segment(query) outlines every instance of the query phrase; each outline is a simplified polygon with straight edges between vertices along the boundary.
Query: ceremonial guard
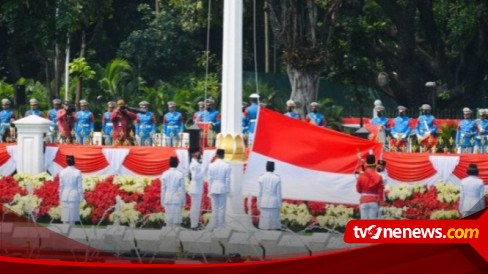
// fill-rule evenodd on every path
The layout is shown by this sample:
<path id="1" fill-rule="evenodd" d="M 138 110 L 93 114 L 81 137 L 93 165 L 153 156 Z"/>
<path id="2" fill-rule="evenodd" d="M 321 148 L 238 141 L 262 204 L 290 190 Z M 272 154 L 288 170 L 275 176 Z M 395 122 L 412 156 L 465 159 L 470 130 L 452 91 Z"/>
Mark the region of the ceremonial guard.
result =
<path id="1" fill-rule="evenodd" d="M 80 100 L 80 110 L 76 114 L 75 125 L 75 129 L 76 139 L 78 143 L 83 145 L 87 145 L 91 143 L 91 137 L 93 136 L 94 128 L 94 118 L 92 113 L 88 109 L 88 102 L 85 100 Z"/>
<path id="2" fill-rule="evenodd" d="M 384 189 L 382 176 L 376 171 L 375 164 L 375 155 L 369 154 L 366 159 L 367 167 L 364 172 L 360 174 L 357 180 L 356 186 L 357 192 L 361 195 L 360 200 L 360 213 L 361 219 L 378 219 L 379 215 L 379 202 L 383 200 L 383 191 Z"/>
<path id="3" fill-rule="evenodd" d="M 281 229 L 281 224 L 280 211 L 282 203 L 282 197 L 281 180 L 279 176 L 274 173 L 275 166 L 273 161 L 268 161 L 266 164 L 266 173 L 262 174 L 258 179 L 259 187 L 259 194 L 257 203 L 260 211 L 259 228 L 267 230 L 277 229 Z"/>
<path id="4" fill-rule="evenodd" d="M 247 135 L 249 130 L 249 125 L 247 125 L 246 117 L 245 114 L 246 110 L 249 105 L 250 104 L 244 101 L 242 103 L 242 114 L 241 118 L 242 128 L 242 133 L 245 135 Z"/>
<path id="5" fill-rule="evenodd" d="M 165 209 L 165 221 L 167 226 L 172 227 L 176 226 L 180 226 L 182 219 L 182 209 L 185 204 L 186 200 L 185 189 L 184 177 L 182 172 L 177 169 L 178 163 L 178 159 L 175 157 L 170 157 L 170 169 L 164 172 L 161 177 L 161 203 Z"/>
<path id="6" fill-rule="evenodd" d="M 407 108 L 403 106 L 398 106 L 398 115 L 393 121 L 393 126 L 391 129 L 391 134 L 393 138 L 390 143 L 390 149 L 395 150 L 406 150 L 408 145 L 407 140 L 410 135 L 411 131 L 410 125 L 410 118 L 406 114 Z"/>
<path id="7" fill-rule="evenodd" d="M 375 112 L 374 116 L 371 120 L 371 124 L 379 126 L 378 133 L 378 139 L 381 143 L 385 144 L 386 149 L 389 145 L 386 138 L 390 132 L 389 119 L 384 115 L 385 111 L 385 107 L 381 105 L 379 105 L 374 108 Z"/>
<path id="8" fill-rule="evenodd" d="M 259 98 L 260 98 L 258 94 L 254 93 L 249 96 L 249 97 L 251 104 L 251 105 L 247 107 L 244 113 L 244 124 L 247 128 L 248 139 L 248 143 L 251 144 L 253 143 L 254 135 L 258 112 L 259 107 L 258 102 Z"/>
<path id="9" fill-rule="evenodd" d="M 1 141 L 3 142 L 7 142 L 7 138 L 11 139 L 8 141 L 13 141 L 11 137 L 10 136 L 10 126 L 12 121 L 15 120 L 15 113 L 10 109 L 10 105 L 11 103 L 9 99 L 4 98 L 1 102 L 2 102 L 2 111 L 0 111 L 1 134 Z"/>
<path id="10" fill-rule="evenodd" d="M 288 100 L 286 103 L 287 108 L 287 112 L 284 115 L 288 117 L 300 120 L 300 118 L 299 114 L 294 111 L 294 110 L 296 106 L 295 102 L 292 100 Z"/>
<path id="11" fill-rule="evenodd" d="M 431 105 L 425 104 L 421 106 L 422 111 L 422 115 L 418 119 L 418 123 L 416 127 L 416 132 L 417 140 L 419 145 L 424 151 L 428 151 L 434 149 L 437 143 L 435 136 L 437 131 L 438 127 L 434 125 L 435 117 L 431 113 Z"/>
<path id="12" fill-rule="evenodd" d="M 470 164 L 467 170 L 468 177 L 461 180 L 461 187 L 459 203 L 459 211 L 462 217 L 465 217 L 472 214 L 484 209 L 485 207 L 485 189 L 483 181 L 478 177 L 479 171 L 476 164 Z"/>
<path id="13" fill-rule="evenodd" d="M 167 141 L 167 146 L 173 147 L 178 146 L 181 139 L 184 126 L 184 121 L 183 117 L 181 113 L 175 111 L 176 109 L 176 103 L 171 101 L 168 104 L 169 112 L 164 115 L 163 124 L 163 132 Z"/>
<path id="14" fill-rule="evenodd" d="M 199 102 L 198 103 L 198 111 L 194 112 L 192 119 L 195 125 L 196 124 L 199 122 L 202 122 L 203 118 L 203 114 L 205 111 L 205 102 L 201 101 Z"/>
<path id="15" fill-rule="evenodd" d="M 26 117 L 30 115 L 35 115 L 40 117 L 44 117 L 41 110 L 38 109 L 38 100 L 34 98 L 33 98 L 29 100 L 30 106 L 30 110 L 28 110 L 26 111 L 24 116 Z"/>
<path id="16" fill-rule="evenodd" d="M 136 137 L 140 146 L 152 146 L 154 134 L 156 133 L 156 120 L 154 114 L 148 110 L 149 108 L 149 104 L 147 101 L 143 101 L 138 104 L 140 108 L 147 111 L 144 113 L 138 113 L 135 121 L 136 133 Z"/>
<path id="17" fill-rule="evenodd" d="M 206 109 L 203 113 L 202 121 L 198 125 L 202 130 L 203 135 L 202 136 L 202 147 L 209 146 L 213 146 L 215 140 L 215 136 L 220 130 L 221 118 L 219 112 L 215 108 L 215 101 L 212 99 L 206 99 Z"/>
<path id="18" fill-rule="evenodd" d="M 67 167 L 59 173 L 59 195 L 61 207 L 61 221 L 65 224 L 74 224 L 74 222 L 80 221 L 79 207 L 80 203 L 84 198 L 84 195 L 82 183 L 82 176 L 81 171 L 74 167 L 75 163 L 75 159 L 73 155 L 68 155 L 66 159 Z"/>
<path id="19" fill-rule="evenodd" d="M 466 107 L 463 110 L 464 119 L 459 122 L 456 135 L 456 144 L 458 153 L 472 153 L 474 144 L 475 143 L 474 138 L 477 133 L 477 129 L 476 122 L 471 118 L 472 114 L 472 110 Z"/>
<path id="20" fill-rule="evenodd" d="M 474 152 L 477 153 L 487 153 L 488 145 L 488 138 L 487 140 L 488 134 L 488 121 L 487 116 L 488 114 L 485 109 L 480 109 L 479 111 L 480 117 L 481 118 L 476 121 L 476 124 L 478 132 L 477 136 L 475 138 L 475 145 Z"/>
<path id="21" fill-rule="evenodd" d="M 102 119 L 102 132 L 104 140 L 104 144 L 110 146 L 112 145 L 113 141 L 112 135 L 113 127 L 113 123 L 110 118 L 111 115 L 114 110 L 116 105 L 114 101 L 109 101 L 107 104 L 107 108 L 108 108 L 107 112 L 104 113 Z"/>
<path id="22" fill-rule="evenodd" d="M 225 219 L 226 209 L 227 195 L 230 190 L 230 177 L 231 169 L 230 165 L 223 160 L 225 153 L 223 149 L 217 149 L 216 154 L 217 158 L 214 162 L 210 164 L 208 169 L 209 189 L 209 195 L 211 199 L 212 213 L 212 220 L 211 224 L 216 228 L 225 228 Z"/>
<path id="23" fill-rule="evenodd" d="M 55 99 L 51 102 L 53 107 L 48 113 L 48 118 L 51 122 L 50 131 L 50 141 L 51 143 L 55 143 L 58 137 L 58 122 L 57 113 L 61 108 L 61 100 L 59 99 Z"/>
<path id="24" fill-rule="evenodd" d="M 319 104 L 316 102 L 312 102 L 310 105 L 311 109 L 311 113 L 310 111 L 306 116 L 305 121 L 308 123 L 323 127 L 326 127 L 326 123 L 325 120 L 324 115 L 318 112 L 319 108 Z"/>
<path id="25" fill-rule="evenodd" d="M 63 143 L 72 143 L 72 137 L 71 130 L 72 132 L 74 126 L 74 122 L 76 118 L 76 115 L 74 106 L 70 104 L 70 103 L 67 99 L 62 106 L 64 107 L 57 112 L 58 124 L 59 133 L 60 141 Z"/>
<path id="26" fill-rule="evenodd" d="M 201 210 L 201 201 L 203 192 L 204 176 L 204 169 L 201 162 L 201 155 L 199 147 L 193 147 L 189 149 L 191 160 L 189 168 L 190 170 L 190 180 L 189 193 L 191 197 L 190 220 L 192 229 L 196 229 L 199 225 L 200 214 Z"/>

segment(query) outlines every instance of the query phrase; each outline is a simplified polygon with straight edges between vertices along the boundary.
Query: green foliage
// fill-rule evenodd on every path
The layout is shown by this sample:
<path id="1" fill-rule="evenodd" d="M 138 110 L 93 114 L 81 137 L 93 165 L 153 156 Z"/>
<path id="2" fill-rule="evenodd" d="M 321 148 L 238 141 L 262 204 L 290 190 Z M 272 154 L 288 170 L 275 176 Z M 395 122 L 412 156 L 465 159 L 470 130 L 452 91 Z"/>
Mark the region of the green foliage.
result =
<path id="1" fill-rule="evenodd" d="M 73 60 L 69 65 L 69 74 L 77 80 L 84 79 L 92 79 L 95 75 L 96 73 L 92 69 L 90 66 L 83 57 L 81 57 Z"/>
<path id="2" fill-rule="evenodd" d="M 1 79 L 0 82 L 0 98 L 13 98 L 14 94 L 14 89 L 13 85 L 9 84 L 4 80 L 6 79 Z"/>

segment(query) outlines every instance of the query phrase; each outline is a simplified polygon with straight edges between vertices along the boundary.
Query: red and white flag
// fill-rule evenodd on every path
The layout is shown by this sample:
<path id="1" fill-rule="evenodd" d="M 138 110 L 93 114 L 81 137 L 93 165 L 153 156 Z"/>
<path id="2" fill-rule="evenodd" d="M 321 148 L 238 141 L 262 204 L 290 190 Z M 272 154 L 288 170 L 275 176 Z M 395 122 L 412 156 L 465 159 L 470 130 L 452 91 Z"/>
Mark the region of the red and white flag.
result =
<path id="1" fill-rule="evenodd" d="M 265 108 L 260 108 L 254 142 L 249 157 L 242 187 L 243 195 L 258 195 L 259 188 L 257 181 L 258 177 L 265 172 L 266 161 L 275 161 L 275 173 L 281 177 L 283 198 L 303 200 L 323 201 L 333 203 L 359 204 L 359 195 L 355 189 L 356 179 L 354 174 L 355 170 L 359 170 L 358 150 L 364 159 L 371 149 L 378 158 L 381 151 L 381 144 L 376 142 L 362 139 L 339 132 L 309 124 L 302 121 L 290 118 Z"/>

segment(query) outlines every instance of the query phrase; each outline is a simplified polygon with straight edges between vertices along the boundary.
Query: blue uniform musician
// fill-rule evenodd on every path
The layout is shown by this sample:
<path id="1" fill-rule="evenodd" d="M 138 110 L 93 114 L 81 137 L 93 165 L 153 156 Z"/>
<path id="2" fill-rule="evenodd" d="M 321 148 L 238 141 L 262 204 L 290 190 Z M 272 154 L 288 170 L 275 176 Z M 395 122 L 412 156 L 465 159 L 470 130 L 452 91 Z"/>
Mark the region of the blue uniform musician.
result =
<path id="1" fill-rule="evenodd" d="M 375 112 L 373 116 L 374 116 L 371 120 L 370 124 L 379 126 L 378 135 L 378 140 L 383 143 L 384 143 L 386 148 L 388 148 L 389 144 L 388 144 L 386 136 L 390 133 L 390 130 L 389 119 L 384 115 L 385 111 L 385 107 L 381 105 L 377 105 L 374 110 Z"/>
<path id="2" fill-rule="evenodd" d="M 164 115 L 163 124 L 163 131 L 167 145 L 171 147 L 178 146 L 178 142 L 180 141 L 181 137 L 184 127 L 184 121 L 183 117 L 180 113 L 175 111 L 176 109 L 176 103 L 171 101 L 172 102 L 168 102 L 169 112 Z"/>
<path id="3" fill-rule="evenodd" d="M 48 118 L 51 122 L 50 131 L 50 139 L 51 143 L 53 143 L 57 140 L 58 136 L 59 129 L 58 128 L 58 122 L 57 113 L 61 108 L 61 100 L 59 99 L 55 99 L 51 102 L 53 107 L 48 113 Z"/>
<path id="4" fill-rule="evenodd" d="M 467 107 L 463 108 L 463 113 L 464 119 L 459 122 L 456 135 L 456 144 L 458 153 L 472 153 L 474 144 L 475 143 L 474 138 L 477 133 L 477 127 L 476 123 L 472 118 L 472 110 Z"/>
<path id="5" fill-rule="evenodd" d="M 75 118 L 75 127 L 76 141 L 80 144 L 90 144 L 90 140 L 93 134 L 94 128 L 94 118 L 92 113 L 88 109 L 88 102 L 85 100 L 80 100 L 80 111 L 77 112 Z"/>
<path id="6" fill-rule="evenodd" d="M 475 138 L 475 147 L 474 149 L 475 153 L 487 153 L 488 145 L 488 139 L 487 141 L 488 133 L 488 114 L 486 109 L 479 109 L 480 119 L 476 120 L 476 125 L 478 132 L 477 136 Z"/>
<path id="7" fill-rule="evenodd" d="M 5 98 L 1 100 L 2 104 L 2 111 L 0 111 L 1 134 L 1 140 L 2 142 L 6 142 L 8 137 L 11 140 L 13 138 L 9 137 L 10 135 L 10 123 L 15 119 L 15 115 L 13 111 L 10 108 L 10 100 L 9 100 Z"/>
<path id="8" fill-rule="evenodd" d="M 156 132 L 156 120 L 152 112 L 148 111 L 149 107 L 149 103 L 147 101 L 143 101 L 139 103 L 139 108 L 146 110 L 146 113 L 138 113 L 135 121 L 136 127 L 136 137 L 138 142 L 140 146 L 152 146 L 153 140 L 153 136 Z"/>
<path id="9" fill-rule="evenodd" d="M 299 121 L 300 117 L 299 114 L 294 111 L 294 110 L 296 106 L 295 102 L 292 100 L 288 100 L 286 103 L 287 107 L 287 111 L 284 115 L 291 118 L 298 119 Z"/>
<path id="10" fill-rule="evenodd" d="M 252 143 L 253 141 L 255 129 L 257 118 L 259 106 L 258 104 L 259 96 L 259 95 L 254 93 L 249 96 L 251 104 L 251 105 L 247 107 L 244 113 L 244 123 L 247 128 L 248 138 L 249 143 Z"/>
<path id="11" fill-rule="evenodd" d="M 403 150 L 407 148 L 407 140 L 410 135 L 411 131 L 410 125 L 410 118 L 406 116 L 407 107 L 402 106 L 398 106 L 398 115 L 393 121 L 393 126 L 391 129 L 391 133 L 393 137 L 390 144 L 390 147 L 392 150 L 401 149 Z"/>
<path id="12" fill-rule="evenodd" d="M 107 104 L 108 110 L 109 111 L 105 112 L 102 118 L 102 132 L 104 140 L 104 144 L 109 146 L 112 145 L 113 141 L 112 130 L 113 132 L 113 123 L 110 117 L 116 105 L 114 101 L 109 101 Z"/>
<path id="13" fill-rule="evenodd" d="M 38 109 L 38 100 L 34 98 L 33 98 L 29 100 L 30 106 L 30 110 L 28 110 L 26 111 L 24 116 L 35 115 L 40 117 L 44 117 L 41 110 Z"/>
<path id="14" fill-rule="evenodd" d="M 429 150 L 434 149 L 437 143 L 435 136 L 437 131 L 438 126 L 434 126 L 435 118 L 431 113 L 431 106 L 427 104 L 423 104 L 421 108 L 423 113 L 418 119 L 418 123 L 416 127 L 416 134 L 419 145 L 426 151 Z"/>
<path id="15" fill-rule="evenodd" d="M 311 113 L 310 111 L 306 116 L 305 121 L 311 124 L 318 125 L 316 126 L 326 127 L 326 122 L 323 114 L 322 114 L 318 112 L 319 108 L 319 104 L 316 102 L 312 102 L 310 105 L 311 109 Z"/>

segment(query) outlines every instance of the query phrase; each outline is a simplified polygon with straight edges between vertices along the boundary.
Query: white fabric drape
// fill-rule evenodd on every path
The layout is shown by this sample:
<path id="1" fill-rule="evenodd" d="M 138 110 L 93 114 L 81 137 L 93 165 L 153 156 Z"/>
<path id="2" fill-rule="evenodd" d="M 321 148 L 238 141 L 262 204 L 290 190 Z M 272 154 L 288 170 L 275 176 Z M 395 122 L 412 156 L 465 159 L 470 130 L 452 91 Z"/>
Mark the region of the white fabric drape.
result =
<path id="1" fill-rule="evenodd" d="M 105 148 L 101 150 L 109 164 L 108 169 L 108 173 L 104 173 L 107 174 L 114 174 L 118 175 L 120 174 L 120 170 L 125 159 L 129 153 L 131 149 Z"/>
<path id="2" fill-rule="evenodd" d="M 428 157 L 432 165 L 437 172 L 440 178 L 444 183 L 448 182 L 448 180 L 459 163 L 461 157 L 457 156 L 440 156 L 432 155 Z"/>
<path id="3" fill-rule="evenodd" d="M 6 176 L 10 175 L 14 173 L 16 169 L 17 151 L 17 145 L 10 145 L 6 147 L 7 153 L 9 154 L 10 158 L 7 162 L 0 166 L 0 175 Z"/>
<path id="4" fill-rule="evenodd" d="M 58 147 L 46 147 L 44 158 L 45 163 L 44 163 L 46 171 L 47 170 L 49 170 L 49 168 L 52 164 L 56 156 L 59 149 Z"/>

